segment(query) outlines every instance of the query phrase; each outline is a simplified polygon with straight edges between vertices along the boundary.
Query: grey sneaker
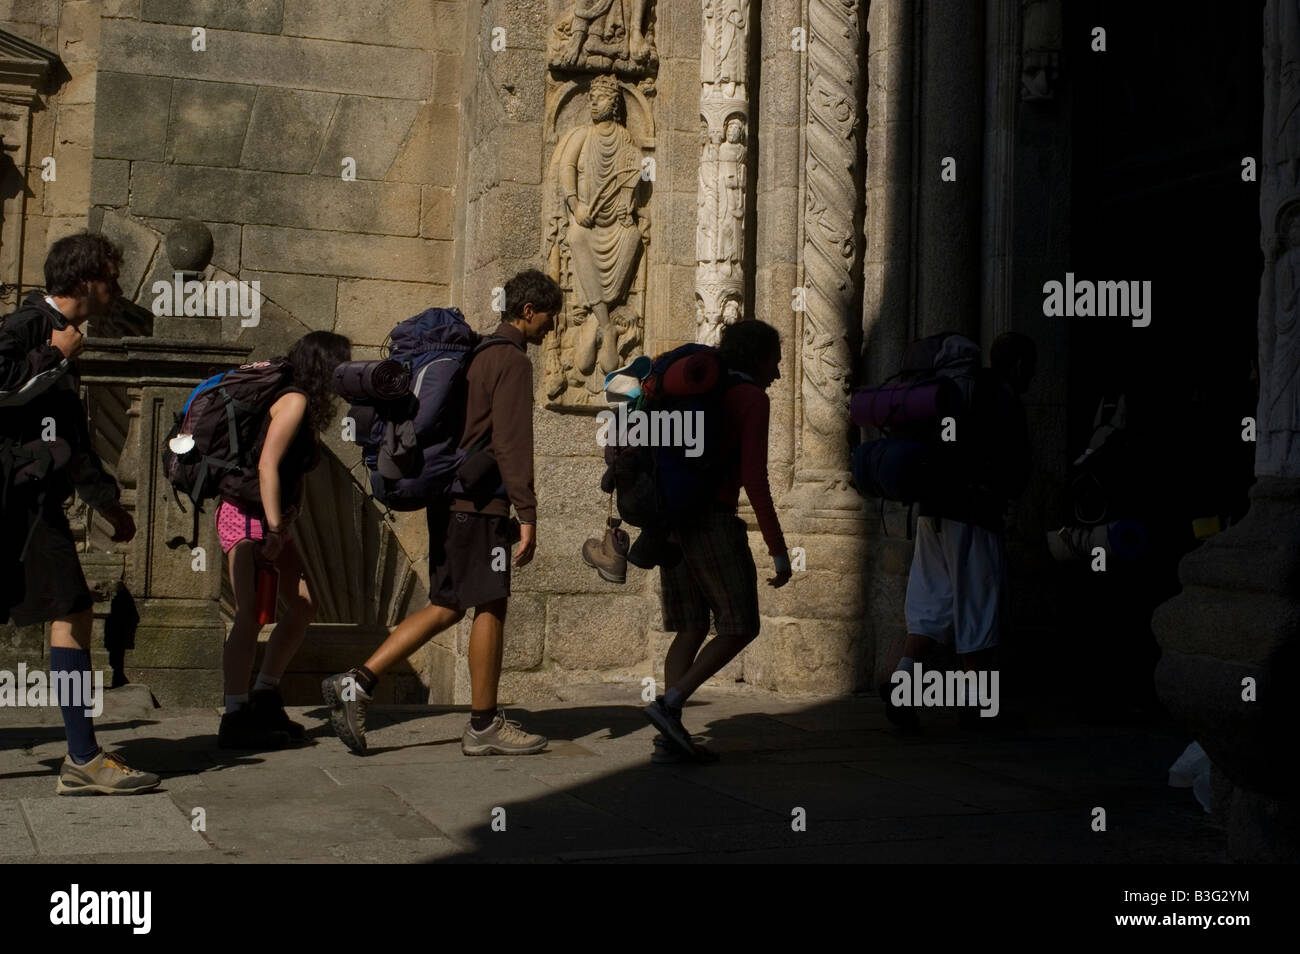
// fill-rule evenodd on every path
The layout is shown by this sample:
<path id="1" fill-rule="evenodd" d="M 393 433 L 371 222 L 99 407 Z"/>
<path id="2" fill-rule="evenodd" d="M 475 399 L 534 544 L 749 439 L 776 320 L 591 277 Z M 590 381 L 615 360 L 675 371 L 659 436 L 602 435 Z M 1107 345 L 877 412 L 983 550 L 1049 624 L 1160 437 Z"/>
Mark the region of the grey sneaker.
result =
<path id="1" fill-rule="evenodd" d="M 486 729 L 477 732 L 468 724 L 462 738 L 462 753 L 469 756 L 484 755 L 528 755 L 541 753 L 548 746 L 548 739 L 541 735 L 523 732 L 520 723 L 505 719 L 504 712 L 498 711 L 495 721 Z"/>
<path id="2" fill-rule="evenodd" d="M 356 679 L 356 669 L 348 672 L 333 675 L 322 681 L 322 692 L 326 703 L 330 708 L 331 725 L 338 736 L 351 751 L 357 754 L 365 754 L 367 748 L 365 737 L 365 721 L 367 709 L 372 700 Z"/>
<path id="3" fill-rule="evenodd" d="M 133 794 L 154 789 L 160 784 L 160 778 L 156 775 L 129 768 L 118 755 L 101 751 L 99 755 L 84 765 L 78 765 L 69 757 L 65 757 L 56 786 L 56 793 L 63 795 L 94 794 Z"/>

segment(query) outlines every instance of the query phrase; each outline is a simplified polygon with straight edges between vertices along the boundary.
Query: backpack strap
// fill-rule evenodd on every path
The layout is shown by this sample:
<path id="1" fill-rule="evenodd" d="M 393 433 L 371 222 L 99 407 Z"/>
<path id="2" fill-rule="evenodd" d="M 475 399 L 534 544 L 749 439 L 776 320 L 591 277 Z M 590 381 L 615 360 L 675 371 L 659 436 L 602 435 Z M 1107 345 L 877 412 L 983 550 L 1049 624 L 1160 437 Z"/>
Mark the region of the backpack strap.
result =
<path id="1" fill-rule="evenodd" d="M 483 336 L 480 340 L 470 351 L 471 358 L 491 346 L 497 344 L 514 344 L 510 339 L 493 334 Z"/>

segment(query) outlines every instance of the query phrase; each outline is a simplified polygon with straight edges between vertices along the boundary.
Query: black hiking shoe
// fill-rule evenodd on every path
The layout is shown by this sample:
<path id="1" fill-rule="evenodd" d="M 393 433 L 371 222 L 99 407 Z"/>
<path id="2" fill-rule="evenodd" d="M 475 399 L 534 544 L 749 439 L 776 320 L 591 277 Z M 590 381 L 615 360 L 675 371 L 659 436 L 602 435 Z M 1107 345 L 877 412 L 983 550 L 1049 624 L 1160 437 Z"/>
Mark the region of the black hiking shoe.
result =
<path id="1" fill-rule="evenodd" d="M 268 729 L 258 723 L 251 706 L 244 706 L 236 710 L 223 714 L 219 727 L 218 744 L 220 748 L 252 750 L 270 750 L 283 748 L 290 744 L 290 738 L 286 732 L 276 729 Z"/>
<path id="2" fill-rule="evenodd" d="M 255 723 L 264 729 L 284 732 L 292 742 L 305 741 L 306 731 L 303 725 L 290 719 L 285 710 L 282 696 L 278 688 L 261 689 L 251 692 L 250 705 Z"/>
<path id="3" fill-rule="evenodd" d="M 884 708 L 884 713 L 890 722 L 899 729 L 906 731 L 914 731 L 920 728 L 920 719 L 912 706 L 897 706 L 892 702 L 891 697 L 893 686 L 890 682 L 882 682 L 877 689 Z"/>
<path id="4" fill-rule="evenodd" d="M 655 701 L 641 710 L 650 723 L 656 727 L 668 742 L 685 756 L 691 758 L 695 757 L 695 747 L 690 733 L 686 731 L 681 721 L 681 710 L 672 710 L 664 704 L 663 696 L 658 696 Z"/>

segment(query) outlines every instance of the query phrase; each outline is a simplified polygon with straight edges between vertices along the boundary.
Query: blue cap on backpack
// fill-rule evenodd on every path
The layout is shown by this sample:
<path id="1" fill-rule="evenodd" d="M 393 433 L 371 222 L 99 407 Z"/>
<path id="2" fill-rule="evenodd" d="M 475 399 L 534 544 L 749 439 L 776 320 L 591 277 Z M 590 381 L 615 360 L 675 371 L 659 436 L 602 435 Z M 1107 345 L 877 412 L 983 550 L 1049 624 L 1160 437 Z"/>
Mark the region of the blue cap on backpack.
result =
<path id="1" fill-rule="evenodd" d="M 625 367 L 611 372 L 605 378 L 604 387 L 607 403 L 618 403 L 636 400 L 641 394 L 641 382 L 651 373 L 652 359 L 647 355 L 642 355 Z"/>

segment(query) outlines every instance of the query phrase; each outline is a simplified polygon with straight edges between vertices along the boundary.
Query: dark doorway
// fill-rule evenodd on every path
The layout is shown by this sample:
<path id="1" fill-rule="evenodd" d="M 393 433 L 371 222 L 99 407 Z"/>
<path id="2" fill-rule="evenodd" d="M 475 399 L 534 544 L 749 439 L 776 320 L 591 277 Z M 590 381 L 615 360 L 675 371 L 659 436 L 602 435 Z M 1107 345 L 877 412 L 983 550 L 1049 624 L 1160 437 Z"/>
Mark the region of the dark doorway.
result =
<path id="1" fill-rule="evenodd" d="M 1150 676 L 1159 653 L 1150 628 L 1151 610 L 1178 591 L 1177 564 L 1202 534 L 1241 518 L 1253 472 L 1253 445 L 1242 440 L 1242 417 L 1254 414 L 1257 300 L 1261 267 L 1257 183 L 1242 181 L 1243 158 L 1259 156 L 1262 108 L 1262 0 L 1228 5 L 1201 0 L 1141 3 L 1072 0 L 1065 4 L 1065 64 L 1072 103 L 1072 214 L 1070 270 L 1081 280 L 1151 281 L 1150 326 L 1135 327 L 1125 318 L 1070 318 L 1068 452 L 1072 461 L 1095 439 L 1094 416 L 1102 400 L 1125 395 L 1126 426 L 1084 467 L 1071 468 L 1071 488 L 1060 515 L 1063 525 L 1135 520 L 1145 535 L 1143 555 L 1126 561 L 1111 555 L 1105 573 L 1091 571 L 1086 560 L 1062 568 L 1062 631 L 1075 659 L 1076 689 L 1102 712 L 1145 707 L 1155 700 Z M 1105 28 L 1105 52 L 1093 50 L 1095 27 Z"/>

